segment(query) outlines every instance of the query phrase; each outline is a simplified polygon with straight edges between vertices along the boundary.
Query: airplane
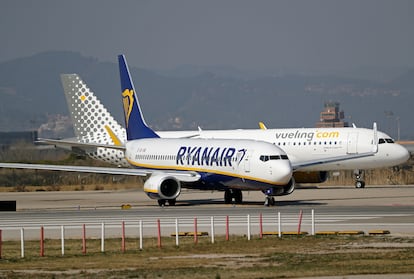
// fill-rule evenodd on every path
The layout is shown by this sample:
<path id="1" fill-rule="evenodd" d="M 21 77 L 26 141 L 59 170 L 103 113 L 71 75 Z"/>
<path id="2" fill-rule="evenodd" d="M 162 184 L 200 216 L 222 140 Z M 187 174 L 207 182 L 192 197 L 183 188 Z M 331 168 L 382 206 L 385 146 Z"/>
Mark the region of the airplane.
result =
<path id="1" fill-rule="evenodd" d="M 282 149 L 268 142 L 244 139 L 207 139 L 185 138 L 160 138 L 145 122 L 131 77 L 127 63 L 123 55 L 118 56 L 126 132 L 126 140 L 124 145 L 114 145 L 98 144 L 94 146 L 120 150 L 124 152 L 125 159 L 132 168 L 116 168 L 72 166 L 10 163 L 0 163 L 0 167 L 5 168 L 37 169 L 116 174 L 143 176 L 149 176 L 144 184 L 144 191 L 151 198 L 157 200 L 160 206 L 167 204 L 174 206 L 182 188 L 188 188 L 206 190 L 221 190 L 225 192 L 225 202 L 229 203 L 234 199 L 236 203 L 242 203 L 242 190 L 261 190 L 266 196 L 266 204 L 274 204 L 274 196 L 291 194 L 295 188 L 295 183 L 292 177 L 292 167 L 287 155 Z M 98 111 L 97 117 L 102 117 Z"/>
<path id="2" fill-rule="evenodd" d="M 328 171 L 343 170 L 353 170 L 355 178 L 355 188 L 365 188 L 365 183 L 361 169 L 383 168 L 398 165 L 407 161 L 409 157 L 408 151 L 402 146 L 394 142 L 387 134 L 377 131 L 376 124 L 370 129 L 353 127 L 268 129 L 263 122 L 259 122 L 260 129 L 214 130 L 182 131 L 155 131 L 160 137 L 175 138 L 201 138 L 246 139 L 262 140 L 278 146 L 284 150 L 293 164 L 301 167 L 294 170 L 293 175 L 296 183 L 321 183 L 327 180 Z M 82 151 L 93 158 L 124 167 L 129 165 L 123 158 L 123 152 L 96 146 L 88 146 L 88 143 L 101 143 L 122 145 L 126 139 L 125 130 L 115 119 L 81 78 L 76 74 L 62 74 L 61 79 L 75 131 L 76 139 L 70 140 L 61 140 L 41 139 L 39 141 L 74 150 Z M 94 111 L 100 111 L 102 116 L 100 121 Z M 317 160 L 319 164 L 307 164 Z"/>

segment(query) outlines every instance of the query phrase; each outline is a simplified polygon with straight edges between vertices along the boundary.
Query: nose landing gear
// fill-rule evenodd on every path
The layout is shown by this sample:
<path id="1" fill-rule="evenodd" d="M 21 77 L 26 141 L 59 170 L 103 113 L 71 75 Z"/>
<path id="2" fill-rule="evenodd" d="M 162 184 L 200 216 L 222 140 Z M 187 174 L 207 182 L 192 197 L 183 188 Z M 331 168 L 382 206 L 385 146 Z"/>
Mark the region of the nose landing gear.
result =
<path id="1" fill-rule="evenodd" d="M 275 205 L 274 190 L 273 188 L 270 188 L 263 191 L 263 192 L 266 196 L 265 195 L 265 200 L 264 205 L 267 206 L 273 206 Z"/>
<path id="2" fill-rule="evenodd" d="M 363 178 L 364 174 L 364 171 L 358 170 L 354 170 L 354 175 L 356 180 L 355 183 L 355 187 L 358 188 L 365 188 L 365 182 Z"/>
<path id="3" fill-rule="evenodd" d="M 264 205 L 267 206 L 274 206 L 275 204 L 275 200 L 273 196 L 266 196 L 265 199 Z"/>

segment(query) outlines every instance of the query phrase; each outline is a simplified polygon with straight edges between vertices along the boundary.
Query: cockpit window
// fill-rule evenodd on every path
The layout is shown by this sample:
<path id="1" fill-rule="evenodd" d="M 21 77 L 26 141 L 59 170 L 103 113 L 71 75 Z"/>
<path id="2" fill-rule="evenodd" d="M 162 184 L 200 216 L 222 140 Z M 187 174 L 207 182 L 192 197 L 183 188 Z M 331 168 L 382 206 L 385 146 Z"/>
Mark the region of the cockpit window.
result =
<path id="1" fill-rule="evenodd" d="M 270 155 L 269 158 L 271 160 L 279 160 L 280 158 L 280 156 L 278 155 Z"/>
<path id="2" fill-rule="evenodd" d="M 269 160 L 269 156 L 265 155 L 261 155 L 260 158 L 261 161 L 265 162 Z"/>
<path id="3" fill-rule="evenodd" d="M 383 139 L 385 138 L 380 138 L 379 140 L 379 144 L 390 143 L 394 143 L 394 140 L 390 138 L 387 138 Z"/>
<path id="4" fill-rule="evenodd" d="M 286 160 L 288 159 L 287 155 L 261 155 L 260 158 L 261 161 L 265 162 L 271 160 L 278 160 L 283 159 L 281 160 Z"/>

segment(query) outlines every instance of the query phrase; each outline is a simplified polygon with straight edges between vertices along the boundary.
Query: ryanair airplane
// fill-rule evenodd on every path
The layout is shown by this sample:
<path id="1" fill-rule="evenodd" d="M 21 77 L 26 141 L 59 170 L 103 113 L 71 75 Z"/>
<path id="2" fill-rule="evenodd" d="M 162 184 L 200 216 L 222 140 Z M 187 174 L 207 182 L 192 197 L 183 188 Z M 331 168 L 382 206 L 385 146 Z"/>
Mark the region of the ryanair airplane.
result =
<path id="1" fill-rule="evenodd" d="M 371 129 L 351 127 L 333 128 L 308 128 L 268 129 L 261 123 L 262 129 L 214 130 L 182 131 L 156 131 L 157 135 L 163 138 L 195 138 L 218 139 L 242 139 L 259 140 L 271 143 L 282 149 L 288 156 L 294 171 L 293 176 L 296 183 L 320 183 L 326 180 L 328 171 L 337 170 L 353 170 L 356 179 L 355 186 L 359 188 L 364 188 L 363 169 L 383 168 L 398 165 L 408 161 L 409 153 L 403 146 L 396 144 L 390 136 L 377 130 L 376 125 Z M 70 140 L 56 140 L 42 139 L 41 141 L 78 152 L 83 152 L 95 159 L 105 161 L 120 166 L 129 167 L 130 163 L 126 161 L 123 150 L 103 147 L 96 147 L 96 143 L 111 145 L 123 146 L 126 141 L 126 131 L 113 117 L 83 80 L 77 74 L 62 74 L 61 78 L 68 106 L 73 122 L 76 139 Z"/>
<path id="2" fill-rule="evenodd" d="M 182 187 L 206 190 L 225 190 L 225 200 L 228 204 L 233 199 L 238 203 L 242 203 L 242 190 L 259 190 L 266 194 L 266 204 L 274 204 L 274 196 L 292 194 L 295 185 L 292 175 L 292 167 L 285 152 L 280 148 L 270 143 L 261 141 L 241 139 L 226 139 L 160 138 L 145 122 L 124 56 L 118 56 L 126 130 L 126 144 L 121 146 L 95 145 L 95 147 L 113 148 L 124 151 L 125 159 L 132 168 L 109 168 L 72 166 L 1 163 L 0 167 L 73 171 L 145 176 L 150 175 L 144 185 L 144 190 L 150 198 L 156 199 L 161 206 L 167 204 L 174 205 Z M 102 117 L 98 110 L 97 115 Z"/>

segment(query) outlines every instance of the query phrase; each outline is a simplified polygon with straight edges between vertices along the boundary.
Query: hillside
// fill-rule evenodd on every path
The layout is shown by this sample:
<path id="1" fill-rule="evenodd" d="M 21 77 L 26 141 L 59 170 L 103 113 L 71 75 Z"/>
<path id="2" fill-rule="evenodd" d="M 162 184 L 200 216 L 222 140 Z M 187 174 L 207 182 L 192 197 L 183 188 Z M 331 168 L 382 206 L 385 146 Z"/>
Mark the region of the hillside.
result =
<path id="1" fill-rule="evenodd" d="M 313 127 L 318 120 L 325 101 L 339 101 L 348 121 L 363 127 L 370 127 L 374 121 L 378 122 L 380 130 L 387 132 L 396 138 L 397 116 L 401 125 L 401 137 L 405 139 L 414 139 L 414 133 L 410 121 L 413 115 L 411 107 L 414 97 L 414 71 L 410 71 L 386 83 L 356 79 L 328 76 L 314 77 L 294 75 L 287 76 L 246 78 L 216 73 L 199 71 L 196 75 L 162 75 L 157 72 L 134 67 L 130 65 L 135 84 L 140 93 L 141 102 L 147 122 L 154 128 L 160 130 L 183 129 L 194 129 L 200 126 L 205 129 L 244 128 L 256 128 L 259 121 L 264 121 L 268 127 Z M 115 54 L 113 62 L 103 62 L 91 57 L 85 57 L 77 53 L 56 51 L 41 53 L 27 57 L 0 63 L 0 131 L 11 131 L 36 129 L 57 115 L 68 115 L 59 74 L 64 73 L 78 73 L 96 93 L 117 119 L 122 120 L 119 78 Z M 60 130 L 55 136 L 62 137 L 70 135 L 70 129 L 65 131 Z"/>

